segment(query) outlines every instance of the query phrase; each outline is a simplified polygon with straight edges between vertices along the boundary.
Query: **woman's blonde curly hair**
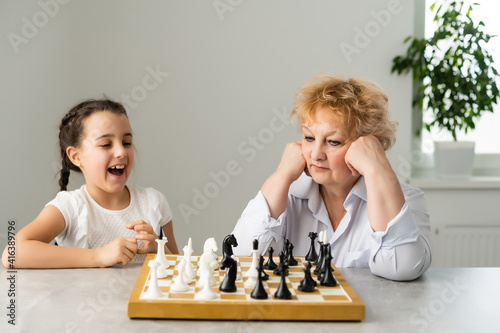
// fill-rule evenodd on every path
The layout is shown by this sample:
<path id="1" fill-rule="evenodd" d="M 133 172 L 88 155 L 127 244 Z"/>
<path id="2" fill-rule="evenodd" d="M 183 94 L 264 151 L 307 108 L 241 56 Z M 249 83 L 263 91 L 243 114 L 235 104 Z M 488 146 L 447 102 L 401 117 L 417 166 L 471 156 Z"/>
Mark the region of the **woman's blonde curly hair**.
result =
<path id="1" fill-rule="evenodd" d="M 388 97 L 378 85 L 361 79 L 350 79 L 346 80 L 329 76 L 319 76 L 307 81 L 296 94 L 295 101 L 296 106 L 290 117 L 297 120 L 300 126 L 313 122 L 317 111 L 326 107 L 330 108 L 335 120 L 340 122 L 347 140 L 354 140 L 361 136 L 372 135 L 378 138 L 386 151 L 396 142 L 396 123 L 389 120 Z"/>

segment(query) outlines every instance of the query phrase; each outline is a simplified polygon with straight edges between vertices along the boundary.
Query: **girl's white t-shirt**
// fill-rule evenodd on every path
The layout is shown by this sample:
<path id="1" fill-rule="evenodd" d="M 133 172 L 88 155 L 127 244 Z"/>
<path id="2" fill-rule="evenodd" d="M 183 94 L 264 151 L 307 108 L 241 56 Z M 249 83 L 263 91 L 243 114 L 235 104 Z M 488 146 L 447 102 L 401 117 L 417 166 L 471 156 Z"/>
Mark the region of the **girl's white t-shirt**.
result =
<path id="1" fill-rule="evenodd" d="M 160 228 L 172 220 L 172 215 L 170 207 L 164 195 L 160 192 L 152 188 L 143 188 L 128 186 L 130 194 L 130 205 L 122 210 L 108 210 L 99 205 L 89 194 L 84 184 L 81 188 L 73 191 L 60 191 L 55 198 L 47 204 L 57 207 L 61 212 L 65 220 L 65 228 L 55 239 L 59 246 L 95 249 L 103 246 L 120 237 L 135 237 L 136 232 L 125 227 L 126 225 L 137 220 L 142 220 L 153 226 L 155 232 L 159 234 Z M 132 262 L 143 261 L 145 256 L 136 256 Z M 144 246 L 139 240 L 139 249 Z"/>

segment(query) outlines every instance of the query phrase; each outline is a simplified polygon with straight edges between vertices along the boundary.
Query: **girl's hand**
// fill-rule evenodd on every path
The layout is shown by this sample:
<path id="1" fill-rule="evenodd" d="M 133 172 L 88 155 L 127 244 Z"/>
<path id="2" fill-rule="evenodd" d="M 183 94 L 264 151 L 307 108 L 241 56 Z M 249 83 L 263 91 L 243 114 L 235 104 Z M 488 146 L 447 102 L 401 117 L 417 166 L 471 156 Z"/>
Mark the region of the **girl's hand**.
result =
<path id="1" fill-rule="evenodd" d="M 283 153 L 281 161 L 278 167 L 276 172 L 289 181 L 290 185 L 293 181 L 297 180 L 305 170 L 307 174 L 306 166 L 306 162 L 302 154 L 302 147 L 301 140 L 297 142 L 292 142 L 287 144 Z"/>
<path id="2" fill-rule="evenodd" d="M 153 252 L 157 252 L 157 244 L 156 240 L 159 236 L 154 232 L 153 227 L 142 220 L 138 220 L 128 224 L 126 227 L 133 230 L 137 232 L 135 239 L 143 241 L 144 247 L 140 249 L 138 249 L 137 254 L 141 254 Z"/>
<path id="3" fill-rule="evenodd" d="M 371 172 L 375 172 L 378 170 L 390 168 L 392 170 L 383 148 L 379 140 L 375 137 L 370 135 L 371 136 L 363 136 L 352 142 L 345 156 L 345 162 L 351 171 L 353 176 L 366 175 Z"/>
<path id="4" fill-rule="evenodd" d="M 97 256 L 96 254 L 98 265 L 101 267 L 106 267 L 111 266 L 117 264 L 125 265 L 129 263 L 138 251 L 137 239 L 129 237 L 122 237 L 116 239 L 104 246 L 100 248 L 96 249 Z"/>

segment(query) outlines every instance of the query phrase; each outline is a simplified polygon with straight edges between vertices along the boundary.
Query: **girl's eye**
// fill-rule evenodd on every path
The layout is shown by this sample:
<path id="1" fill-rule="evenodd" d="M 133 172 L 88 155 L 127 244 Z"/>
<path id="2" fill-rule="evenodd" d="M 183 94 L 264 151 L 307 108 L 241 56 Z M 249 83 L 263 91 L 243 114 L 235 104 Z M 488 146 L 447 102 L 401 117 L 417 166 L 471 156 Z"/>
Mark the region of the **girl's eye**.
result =
<path id="1" fill-rule="evenodd" d="M 314 141 L 314 138 L 310 136 L 304 136 L 304 138 L 307 142 L 311 142 Z"/>
<path id="2" fill-rule="evenodd" d="M 132 146 L 132 143 L 130 142 L 125 142 L 124 141 L 123 146 Z"/>
<path id="3" fill-rule="evenodd" d="M 107 148 L 111 147 L 111 144 L 104 144 L 100 146 L 103 148 Z"/>

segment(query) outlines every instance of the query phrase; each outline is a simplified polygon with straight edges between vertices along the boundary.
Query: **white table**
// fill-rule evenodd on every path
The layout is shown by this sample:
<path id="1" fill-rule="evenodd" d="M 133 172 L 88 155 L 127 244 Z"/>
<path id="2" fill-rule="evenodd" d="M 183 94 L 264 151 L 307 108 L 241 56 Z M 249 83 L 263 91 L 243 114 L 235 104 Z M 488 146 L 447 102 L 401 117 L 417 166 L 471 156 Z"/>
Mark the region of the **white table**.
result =
<path id="1" fill-rule="evenodd" d="M 500 332 L 500 320 L 496 319 L 500 313 L 500 268 L 459 268 L 431 269 L 414 282 L 394 282 L 374 276 L 368 269 L 345 268 L 339 270 L 366 305 L 366 320 L 359 322 L 260 322 L 226 321 L 150 320 L 132 320 L 127 317 L 127 302 L 141 266 L 136 264 L 102 269 L 68 269 L 18 270 L 12 275 L 7 269 L 1 269 L 1 305 L 2 310 L 0 332 L 144 332 L 184 332 L 197 330 L 216 333 L 227 332 L 319 332 L 324 331 L 333 332 Z M 8 324 L 9 303 L 13 299 L 15 303 L 15 327 Z M 15 279 L 15 297 L 9 297 L 8 293 L 11 288 L 9 278 L 13 275 Z"/>

